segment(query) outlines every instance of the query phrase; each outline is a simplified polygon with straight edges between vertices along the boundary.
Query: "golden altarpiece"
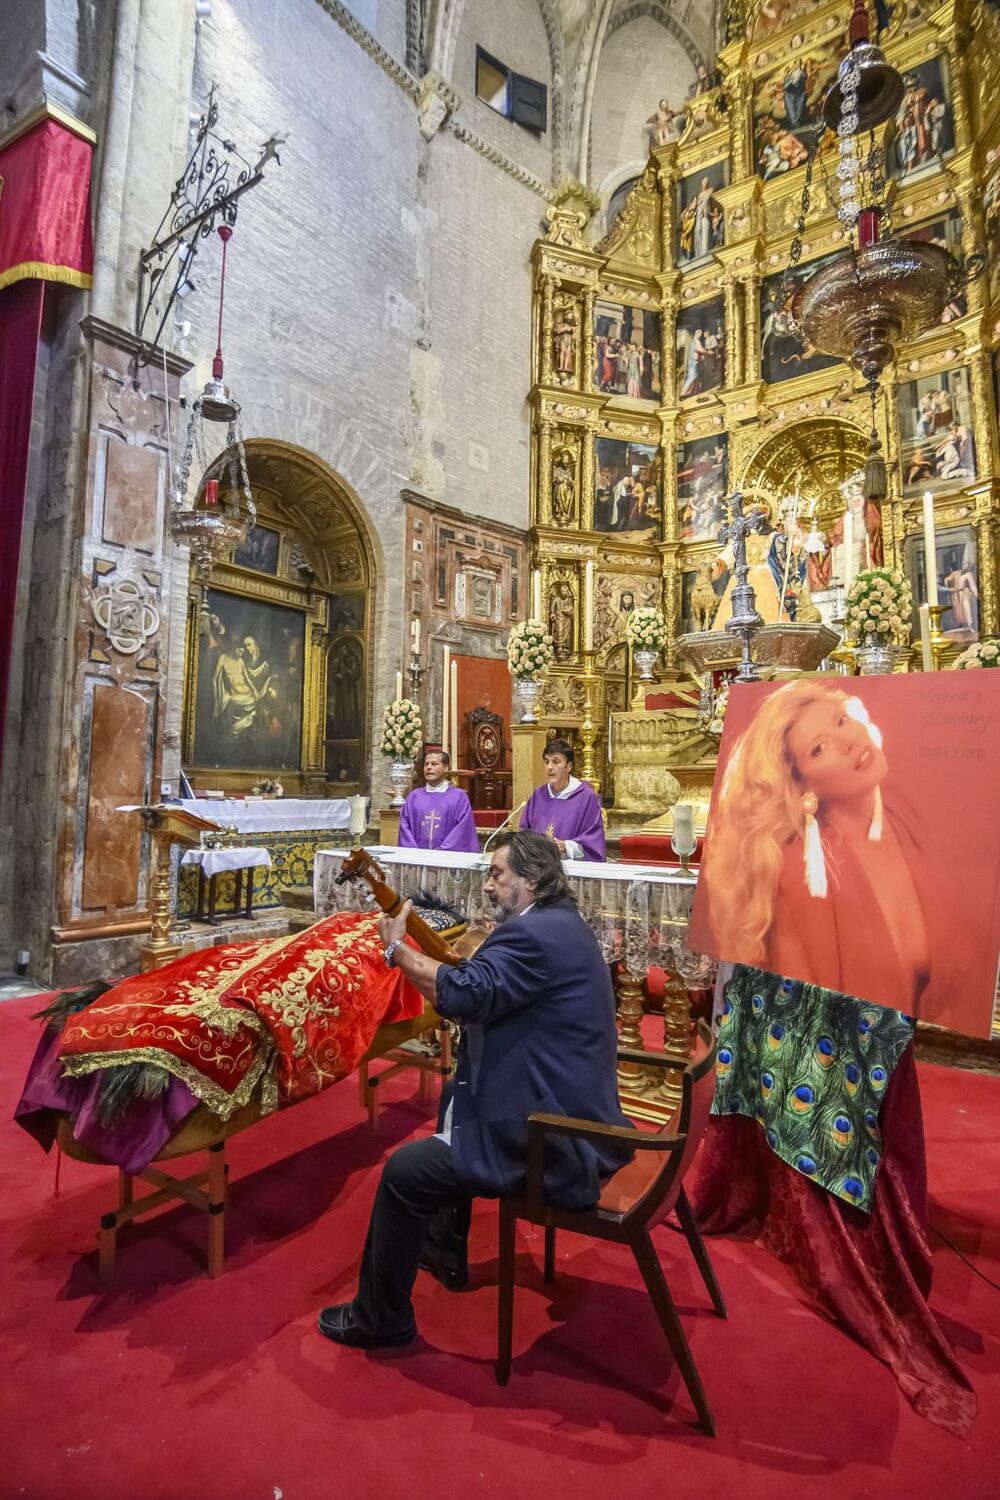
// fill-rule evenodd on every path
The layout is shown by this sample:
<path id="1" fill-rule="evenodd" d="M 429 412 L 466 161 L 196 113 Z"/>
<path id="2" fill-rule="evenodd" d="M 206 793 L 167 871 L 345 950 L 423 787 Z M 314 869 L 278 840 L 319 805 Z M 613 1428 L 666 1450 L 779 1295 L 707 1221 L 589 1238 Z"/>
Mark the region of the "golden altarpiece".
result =
<path id="1" fill-rule="evenodd" d="M 708 801 L 717 741 L 699 723 L 698 684 L 678 663 L 677 638 L 720 619 L 725 574 L 718 534 L 732 489 L 768 506 L 778 524 L 786 497 L 800 496 L 803 524 L 824 537 L 825 554 L 810 559 L 809 586 L 834 585 L 848 483 L 864 462 L 871 419 L 864 381 L 848 366 L 801 344 L 787 329 L 788 283 L 781 289 L 802 207 L 808 140 L 847 44 L 848 3 L 751 2 L 730 6 L 729 41 L 718 58 L 717 86 L 688 102 L 682 117 L 665 123 L 644 170 L 603 240 L 587 228 L 597 202 L 568 188 L 548 212 L 549 230 L 534 246 L 531 517 L 536 612 L 548 622 L 557 646 L 543 701 L 545 723 L 572 733 L 582 746 L 583 772 L 614 793 L 615 812 L 648 815 L 664 808 L 664 767 L 677 771 L 686 799 Z M 917 602 L 926 597 L 921 515 L 925 490 L 934 496 L 937 573 L 951 608 L 945 656 L 999 630 L 996 552 L 1000 507 L 996 401 L 1000 318 L 1000 22 L 988 5 L 897 0 L 879 41 L 907 87 L 886 146 L 898 233 L 945 242 L 959 258 L 987 248 L 989 269 L 951 298 L 940 325 L 903 348 L 882 381 L 875 417 L 890 472 L 878 537 L 887 563 L 907 570 Z M 632 606 L 659 604 L 669 625 L 661 686 L 674 696 L 664 711 L 623 714 L 630 691 L 625 622 Z M 803 279 L 846 245 L 834 208 L 836 153 L 822 148 L 814 164 L 797 275 Z"/>

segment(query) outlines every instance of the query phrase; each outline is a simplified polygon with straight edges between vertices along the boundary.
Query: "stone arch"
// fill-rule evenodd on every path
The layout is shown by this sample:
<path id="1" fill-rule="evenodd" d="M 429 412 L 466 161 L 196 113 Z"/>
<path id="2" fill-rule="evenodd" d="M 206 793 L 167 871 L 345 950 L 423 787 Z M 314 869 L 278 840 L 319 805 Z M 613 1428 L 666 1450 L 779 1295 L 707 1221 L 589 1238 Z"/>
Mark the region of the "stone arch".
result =
<path id="1" fill-rule="evenodd" d="M 607 39 L 632 21 L 646 17 L 653 20 L 678 41 L 694 67 L 706 61 L 704 53 L 661 0 L 637 0 L 615 12 L 615 0 L 604 0 L 599 11 L 595 9 L 582 49 L 576 76 L 568 130 L 571 137 L 578 131 L 578 175 L 582 181 L 589 182 L 590 170 L 593 102 L 602 50 Z"/>
<path id="2" fill-rule="evenodd" d="M 368 779 L 373 737 L 374 652 L 379 596 L 386 589 L 382 543 L 356 490 L 320 456 L 283 439 L 249 438 L 245 440 L 247 474 L 258 512 L 259 530 L 214 569 L 207 586 L 228 596 L 217 603 L 224 623 L 223 601 L 235 620 L 241 609 L 271 604 L 302 617 L 300 656 L 288 645 L 288 662 L 267 659 L 291 704 L 294 694 L 283 687 L 295 654 L 299 711 L 299 759 L 294 771 L 289 770 L 287 745 L 281 765 L 296 789 L 315 792 L 334 782 L 345 792 L 360 788 Z M 185 673 L 184 762 L 198 773 L 211 762 L 223 768 L 223 785 L 239 786 L 270 768 L 208 760 L 202 751 L 206 739 L 197 728 L 208 698 L 202 639 L 189 639 L 189 662 Z M 212 477 L 225 481 L 230 455 L 223 452 L 207 469 L 201 487 Z M 343 725 L 348 700 L 353 713 L 351 733 Z M 341 668 L 334 682 L 330 664 Z M 285 629 L 286 645 L 293 634 Z"/>

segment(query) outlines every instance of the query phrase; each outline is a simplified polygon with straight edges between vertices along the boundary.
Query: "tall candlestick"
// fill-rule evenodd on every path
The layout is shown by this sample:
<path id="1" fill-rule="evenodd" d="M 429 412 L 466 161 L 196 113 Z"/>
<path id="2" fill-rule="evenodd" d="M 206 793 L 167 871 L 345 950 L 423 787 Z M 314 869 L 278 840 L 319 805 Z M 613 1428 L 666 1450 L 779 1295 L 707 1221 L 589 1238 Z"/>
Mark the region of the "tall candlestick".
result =
<path id="1" fill-rule="evenodd" d="M 531 618 L 540 621 L 542 616 L 542 581 L 541 570 L 533 569 L 531 577 Z"/>
<path id="2" fill-rule="evenodd" d="M 926 601 L 928 605 L 935 606 L 939 603 L 936 562 L 936 546 L 933 497 L 930 491 L 925 491 L 923 497 L 923 527 L 925 558 L 926 588 Z"/>
<path id="3" fill-rule="evenodd" d="M 853 580 L 855 567 L 854 534 L 854 514 L 849 508 L 844 514 L 843 537 L 844 554 L 843 573 L 843 584 L 845 596 L 849 593 Z"/>
<path id="4" fill-rule="evenodd" d="M 396 676 L 395 696 L 397 700 L 401 699 L 403 696 L 403 677 L 401 671 L 397 671 Z"/>
<path id="5" fill-rule="evenodd" d="M 594 599 L 594 560 L 587 560 L 585 568 L 583 612 L 583 646 L 585 651 L 593 651 Z"/>
<path id="6" fill-rule="evenodd" d="M 449 736 L 450 726 L 449 709 L 451 674 L 450 669 L 450 648 L 445 645 L 443 655 L 442 702 L 441 738 L 443 750 L 450 751 Z"/>
<path id="7" fill-rule="evenodd" d="M 929 672 L 934 670 L 934 665 L 931 641 L 930 606 L 925 603 L 920 605 L 918 611 L 919 617 L 922 663 L 922 671 Z"/>
<path id="8" fill-rule="evenodd" d="M 458 669 L 457 660 L 451 660 L 450 709 L 451 715 L 449 740 L 451 755 L 456 768 L 457 766 L 459 742 L 458 737 L 458 714 L 457 695 Z"/>

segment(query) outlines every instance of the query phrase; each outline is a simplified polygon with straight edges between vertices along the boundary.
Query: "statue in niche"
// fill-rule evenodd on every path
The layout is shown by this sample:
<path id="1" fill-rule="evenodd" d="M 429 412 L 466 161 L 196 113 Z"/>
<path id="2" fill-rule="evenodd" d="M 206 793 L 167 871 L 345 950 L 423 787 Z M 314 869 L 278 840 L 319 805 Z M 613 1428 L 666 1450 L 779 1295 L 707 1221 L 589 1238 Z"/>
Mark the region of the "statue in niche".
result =
<path id="1" fill-rule="evenodd" d="M 572 655 L 574 644 L 575 620 L 575 606 L 573 594 L 570 584 L 565 579 L 555 584 L 550 596 L 548 621 L 549 632 L 552 637 L 555 657 L 558 660 L 566 660 Z"/>
<path id="2" fill-rule="evenodd" d="M 557 526 L 565 527 L 571 525 L 575 518 L 575 470 L 576 466 L 575 455 L 572 449 L 565 447 L 558 451 L 555 457 L 552 472 L 551 499 L 553 520 Z"/>
<path id="3" fill-rule="evenodd" d="M 556 381 L 563 386 L 569 386 L 575 383 L 577 363 L 577 310 L 573 296 L 565 295 L 556 301 L 556 320 L 552 337 L 553 368 Z"/>
<path id="4" fill-rule="evenodd" d="M 712 564 L 706 560 L 698 567 L 690 598 L 690 609 L 692 625 L 695 631 L 709 631 L 719 603 L 719 597 L 716 593 L 712 583 Z"/>

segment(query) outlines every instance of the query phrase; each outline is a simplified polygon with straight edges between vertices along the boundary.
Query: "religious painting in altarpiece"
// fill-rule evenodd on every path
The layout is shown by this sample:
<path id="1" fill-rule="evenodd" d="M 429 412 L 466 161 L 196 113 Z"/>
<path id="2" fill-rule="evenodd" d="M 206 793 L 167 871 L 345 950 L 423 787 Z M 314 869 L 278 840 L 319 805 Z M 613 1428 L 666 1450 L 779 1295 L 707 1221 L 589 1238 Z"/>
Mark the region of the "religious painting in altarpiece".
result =
<path id="1" fill-rule="evenodd" d="M 213 588 L 208 593 L 208 632 L 199 636 L 196 672 L 193 760 L 200 767 L 233 771 L 284 771 L 300 769 L 305 617 L 301 611 L 258 599 L 251 599 Z"/>

